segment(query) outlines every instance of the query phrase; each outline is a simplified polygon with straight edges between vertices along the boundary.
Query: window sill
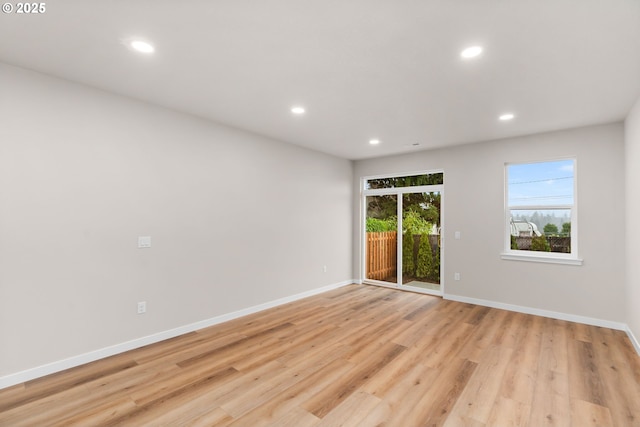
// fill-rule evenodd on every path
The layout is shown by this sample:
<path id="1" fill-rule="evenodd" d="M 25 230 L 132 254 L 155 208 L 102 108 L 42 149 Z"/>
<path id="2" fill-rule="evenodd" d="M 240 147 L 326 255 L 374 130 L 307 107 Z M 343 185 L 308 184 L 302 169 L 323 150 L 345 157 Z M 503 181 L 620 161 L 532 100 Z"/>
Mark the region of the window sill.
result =
<path id="1" fill-rule="evenodd" d="M 500 257 L 504 260 L 519 261 L 531 262 L 573 265 L 579 266 L 583 265 L 583 260 L 579 258 L 567 258 L 561 257 L 547 256 L 535 254 L 524 254 L 502 253 Z"/>

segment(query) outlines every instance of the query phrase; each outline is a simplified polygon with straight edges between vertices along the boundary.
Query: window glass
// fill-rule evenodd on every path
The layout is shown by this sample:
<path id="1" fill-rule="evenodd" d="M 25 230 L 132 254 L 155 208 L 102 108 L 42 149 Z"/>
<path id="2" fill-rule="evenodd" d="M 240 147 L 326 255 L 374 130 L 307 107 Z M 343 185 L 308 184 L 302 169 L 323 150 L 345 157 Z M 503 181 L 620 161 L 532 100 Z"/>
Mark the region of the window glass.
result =
<path id="1" fill-rule="evenodd" d="M 507 165 L 507 213 L 510 238 L 508 250 L 574 254 L 576 249 L 572 247 L 572 220 L 575 216 L 574 195 L 575 181 L 574 170 L 575 160 L 569 160 Z"/>
<path id="2" fill-rule="evenodd" d="M 564 160 L 559 161 L 508 165 L 508 201 L 510 207 L 533 205 L 542 206 L 573 205 L 574 172 L 574 160 Z"/>

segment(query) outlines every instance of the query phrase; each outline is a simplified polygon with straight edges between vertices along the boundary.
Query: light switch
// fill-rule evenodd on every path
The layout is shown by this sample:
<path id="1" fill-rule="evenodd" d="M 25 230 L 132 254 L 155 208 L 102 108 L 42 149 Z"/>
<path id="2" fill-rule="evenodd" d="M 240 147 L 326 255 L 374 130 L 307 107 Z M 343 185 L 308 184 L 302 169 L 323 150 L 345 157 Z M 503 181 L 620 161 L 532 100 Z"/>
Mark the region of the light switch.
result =
<path id="1" fill-rule="evenodd" d="M 139 236 L 138 239 L 138 248 L 150 248 L 151 246 L 151 236 Z"/>
<path id="2" fill-rule="evenodd" d="M 455 234 L 454 235 L 456 240 L 460 240 L 461 238 L 461 232 L 459 231 L 455 231 Z"/>

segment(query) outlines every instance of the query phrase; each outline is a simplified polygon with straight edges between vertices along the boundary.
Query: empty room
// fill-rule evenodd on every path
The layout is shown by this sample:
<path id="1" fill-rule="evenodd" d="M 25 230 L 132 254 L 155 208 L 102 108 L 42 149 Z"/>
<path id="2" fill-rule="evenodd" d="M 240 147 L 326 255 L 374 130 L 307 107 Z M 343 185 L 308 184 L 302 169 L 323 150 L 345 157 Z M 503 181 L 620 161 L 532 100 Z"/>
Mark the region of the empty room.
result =
<path id="1" fill-rule="evenodd" d="M 639 0 L 333 1 L 155 1 L 55 0 L 28 4 L 7 0 L 0 15 L 0 426 L 271 426 L 640 427 L 640 17 Z"/>

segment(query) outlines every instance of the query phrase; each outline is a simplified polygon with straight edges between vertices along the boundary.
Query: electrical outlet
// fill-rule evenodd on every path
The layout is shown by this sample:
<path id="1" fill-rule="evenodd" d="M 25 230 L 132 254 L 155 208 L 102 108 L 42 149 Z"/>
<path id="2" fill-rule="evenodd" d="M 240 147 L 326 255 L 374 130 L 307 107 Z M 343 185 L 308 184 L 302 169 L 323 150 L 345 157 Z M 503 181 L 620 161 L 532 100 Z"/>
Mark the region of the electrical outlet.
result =
<path id="1" fill-rule="evenodd" d="M 138 314 L 142 314 L 146 313 L 146 301 L 142 301 L 137 303 L 137 312 Z"/>
<path id="2" fill-rule="evenodd" d="M 458 281 L 462 280 L 460 278 L 460 273 L 454 273 L 454 280 Z"/>
<path id="3" fill-rule="evenodd" d="M 151 236 L 139 236 L 138 239 L 138 248 L 150 248 L 151 246 Z"/>
<path id="4" fill-rule="evenodd" d="M 323 267 L 323 273 L 326 273 L 327 271 L 327 267 L 325 264 Z"/>

